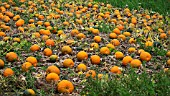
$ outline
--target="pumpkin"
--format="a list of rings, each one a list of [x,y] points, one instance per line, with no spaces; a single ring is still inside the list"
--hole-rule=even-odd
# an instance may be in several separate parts
[[[24,25],[24,22],[26,22],[22,19],[20,19],[15,23],[17,27]]]
[[[134,59],[130,56],[125,56],[122,61],[122,65],[126,66],[126,65],[132,61]]]
[[[87,70],[87,66],[85,64],[81,63],[77,66],[77,70],[80,71],[86,71]]]
[[[26,72],[30,69],[31,66],[32,68],[32,64],[29,62],[24,62],[26,63],[22,64],[22,69],[25,73]]]
[[[48,74],[51,73],[55,73],[59,75],[60,73],[60,72],[59,68],[54,65],[49,66],[46,70],[47,75]]]
[[[30,49],[30,50],[34,52],[40,50],[40,47],[36,44],[35,44],[31,46]]]
[[[78,52],[78,54],[76,56],[78,60],[83,60],[88,58],[88,54],[84,51],[82,51]]]
[[[146,52],[141,52],[140,57],[141,60],[146,61],[150,61],[152,56],[151,55],[150,53]]]
[[[53,73],[49,73],[48,75],[47,73],[46,80],[47,82],[56,81],[60,80],[59,76],[57,75],[59,74]]]
[[[27,89],[23,92],[23,96],[35,96],[35,93],[33,89]]]
[[[54,40],[50,39],[46,40],[45,44],[48,46],[55,46],[55,44]]]
[[[43,52],[45,56],[51,56],[53,53],[51,49],[49,48],[45,48]]]
[[[109,70],[113,73],[121,74],[119,73],[121,73],[121,71],[118,66],[114,66]]]
[[[115,58],[117,59],[121,59],[125,56],[124,55],[122,52],[118,51],[115,53]]]
[[[93,79],[96,75],[96,72],[93,70],[89,70],[88,72],[87,70],[86,77],[86,78],[91,76]]]
[[[110,53],[110,51],[108,47],[102,47],[100,50],[100,54],[109,55]]]
[[[18,58],[17,54],[13,52],[10,52],[6,54],[6,57],[7,61],[12,62],[18,59]]]
[[[136,51],[136,49],[134,47],[130,47],[128,50],[129,53],[132,53]]]
[[[0,69],[3,68],[5,63],[4,62],[1,58],[0,60]]]
[[[98,49],[99,47],[98,43],[91,43],[90,46],[91,47],[95,49]]]
[[[70,67],[71,69],[74,65],[74,63],[72,59],[65,59],[63,63],[63,66],[67,68]]]
[[[72,53],[72,49],[68,46],[63,46],[61,50],[63,54],[71,54]]]
[[[59,82],[57,86],[57,88],[58,92],[63,93],[72,93],[74,89],[74,85],[69,81],[67,80],[63,80]]]
[[[142,63],[139,59],[134,59],[130,62],[130,66],[134,68],[138,68],[141,67]]]
[[[94,39],[95,42],[97,43],[101,42],[101,37],[99,36],[95,36]]]
[[[26,61],[31,63],[34,67],[36,67],[38,62],[36,58],[32,56],[28,56],[30,57],[26,58]]]
[[[50,58],[51,63],[52,62],[56,62],[58,60],[58,56],[56,55],[51,55]]]
[[[3,73],[4,77],[14,76],[12,75],[14,75],[14,71],[10,68],[6,68]]]
[[[95,65],[100,64],[100,57],[97,55],[92,55],[90,58],[90,60],[92,64],[97,64]]]

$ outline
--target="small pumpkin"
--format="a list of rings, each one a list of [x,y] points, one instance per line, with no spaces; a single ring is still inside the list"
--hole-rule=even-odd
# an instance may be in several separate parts
[[[72,93],[74,89],[74,85],[72,84],[73,83],[67,80],[63,80],[59,82],[57,86],[57,88],[58,92],[63,93]]]
[[[98,49],[99,47],[98,43],[91,43],[90,46],[91,47],[95,49]]]
[[[86,71],[87,70],[87,66],[85,64],[81,63],[77,66],[77,70],[80,71]]]
[[[4,77],[14,76],[12,75],[14,75],[14,71],[10,68],[6,68],[3,73]]]
[[[24,21],[25,22],[23,19],[19,19],[16,23],[17,28],[18,27],[24,25]]]
[[[139,59],[134,59],[130,62],[130,66],[134,68],[138,68],[141,67],[142,63]]]
[[[170,66],[170,59],[167,60],[167,65]]]
[[[0,60],[0,69],[4,67],[5,64],[3,60],[1,58]]]
[[[130,56],[125,56],[122,61],[122,65],[126,66],[126,65],[132,61],[134,59]]]
[[[26,61],[31,63],[34,67],[36,67],[38,62],[36,58],[31,56],[30,55],[27,59],[26,57]]]
[[[18,59],[18,57],[16,53],[14,52],[10,52],[6,54],[6,57],[7,61],[12,62]]]
[[[113,73],[121,74],[119,73],[121,73],[121,71],[118,66],[114,66],[109,70]]]
[[[100,36],[96,36],[95,35],[94,40],[96,43],[100,43],[101,41],[101,37]]]
[[[69,47],[71,46],[63,46],[61,51],[62,51],[63,54],[71,54],[72,52],[72,48]]]
[[[110,53],[110,51],[108,47],[102,47],[100,50],[100,54],[102,54],[109,55]]]
[[[50,58],[51,63],[52,62],[56,62],[58,60],[58,56],[56,55],[51,55]]]
[[[78,52],[78,54],[76,56],[78,60],[83,60],[88,58],[88,54],[84,51],[82,51]]]
[[[99,74],[97,75],[98,79],[101,79],[105,76],[103,74]]]
[[[30,50],[34,52],[40,50],[40,47],[36,44],[35,44],[31,46],[30,49]]]
[[[35,96],[35,93],[33,89],[27,89],[23,92],[23,96]]]
[[[93,70],[89,70],[88,72],[87,70],[86,77],[86,78],[91,76],[93,79],[96,75],[96,72]]]
[[[115,54],[116,59],[122,59],[124,56],[125,55],[121,52],[119,51],[118,50]]]
[[[45,56],[51,56],[53,53],[51,49],[49,48],[45,48],[43,52]]]
[[[152,56],[151,55],[150,53],[146,52],[141,52],[140,57],[141,60],[146,61],[150,61]]]
[[[134,47],[130,47],[128,50],[129,53],[132,53],[136,51],[136,49]]]
[[[50,39],[46,40],[45,44],[48,46],[55,46],[55,44],[54,40]]]
[[[169,50],[166,54],[167,57],[170,57],[170,52]]]
[[[48,82],[61,80],[60,79],[59,77],[58,74],[54,73],[50,73],[46,76],[46,81]]]
[[[92,55],[90,58],[92,64],[97,64],[95,65],[100,64],[100,57],[97,55]]]
[[[60,73],[60,72],[59,68],[54,65],[49,66],[46,70],[47,75],[48,74],[51,73],[55,73],[59,75]]]
[[[22,64],[22,69],[25,73],[26,72],[30,69],[31,66],[32,68],[32,64],[29,62],[24,62],[26,63]]]
[[[63,63],[63,66],[67,68],[70,67],[71,69],[74,65],[74,63],[72,59],[65,59]]]

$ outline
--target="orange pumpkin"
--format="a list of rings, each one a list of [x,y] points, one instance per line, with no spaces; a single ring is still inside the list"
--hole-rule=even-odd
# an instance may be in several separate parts
[[[88,59],[88,54],[84,51],[80,51],[80,53],[79,51],[77,55],[76,55],[78,60],[81,60]]]
[[[23,96],[35,96],[35,93],[33,89],[27,89],[23,92]]]
[[[166,54],[167,57],[170,57],[170,52],[169,50]]]
[[[115,46],[119,46],[120,44],[119,40],[115,39],[113,39],[113,41],[112,39],[110,43],[114,45]]]
[[[72,68],[74,65],[74,63],[72,59],[65,59],[63,63],[64,68],[65,67],[69,67]]]
[[[79,32],[77,29],[73,29],[71,32],[71,36],[75,36],[80,33]]]
[[[130,66],[134,68],[139,68],[142,64],[142,62],[138,59],[134,59],[130,62]]]
[[[95,65],[100,64],[100,57],[97,55],[92,55],[90,58],[92,64],[97,64]]]
[[[0,68],[3,68],[5,63],[4,62],[1,58],[0,60]]]
[[[121,52],[119,51],[118,50],[115,54],[116,59],[122,59],[124,56],[125,55]]]
[[[10,68],[6,68],[3,73],[4,77],[6,77],[14,75],[14,71]]]
[[[141,60],[146,61],[150,61],[152,56],[151,55],[150,53],[146,52],[141,52],[140,57]]]
[[[112,31],[117,34],[121,34],[121,31],[117,28],[116,28]]]
[[[24,25],[24,22],[26,22],[22,19],[20,19],[15,23],[17,27]]]
[[[68,46],[63,46],[61,51],[62,51],[63,54],[71,54],[72,53],[72,49]]]
[[[18,59],[18,58],[17,54],[13,52],[10,52],[6,54],[6,57],[7,61],[12,62]]]
[[[80,71],[86,71],[87,70],[87,66],[85,64],[81,63],[77,66],[77,70]]]
[[[25,72],[27,72],[30,68],[31,66],[32,68],[32,64],[29,62],[25,62],[22,66],[22,70]]]
[[[6,37],[5,36],[7,35],[3,32],[0,32],[0,36]]]
[[[31,63],[34,67],[36,67],[38,62],[36,58],[31,56],[30,55],[27,59],[26,57],[26,61]]]
[[[86,77],[86,78],[91,76],[93,79],[96,75],[96,72],[93,70],[89,70],[88,72],[87,70]]]
[[[99,47],[98,43],[91,43],[90,46],[91,47],[95,49],[98,49]]]
[[[136,51],[136,49],[134,47],[130,47],[128,50],[129,53],[132,53]]]
[[[134,59],[130,56],[125,56],[122,61],[122,65],[126,66],[126,65],[132,61]]]
[[[102,54],[109,55],[110,53],[110,51],[108,47],[102,47],[100,50],[100,54]]]
[[[36,44],[35,44],[31,46],[30,49],[30,50],[34,52],[40,50],[40,47]]]
[[[118,66],[114,66],[109,70],[113,73],[121,74],[119,73],[121,73],[121,71]]]
[[[55,46],[55,44],[54,40],[50,39],[46,40],[45,44],[48,46]]]
[[[49,48],[45,48],[43,52],[45,56],[51,56],[53,53],[51,49]]]
[[[46,81],[48,82],[61,80],[60,79],[59,77],[58,74],[54,73],[50,73],[46,76]]]
[[[59,82],[57,86],[57,88],[58,92],[63,93],[72,93],[74,89],[74,85],[69,81],[67,80],[63,80]]]
[[[99,34],[99,30],[97,29],[92,29],[92,33],[95,34]]]
[[[115,33],[110,33],[109,36],[112,40],[113,39],[117,38],[117,34]]]
[[[82,33],[78,33],[80,34],[77,34],[77,38],[79,39],[83,39],[86,38],[86,35]]]
[[[101,42],[101,37],[99,36],[95,36],[94,39],[95,42],[97,43]]]
[[[59,75],[60,73],[60,72],[59,68],[54,65],[49,66],[46,70],[47,75],[48,74],[51,73],[55,73]]]

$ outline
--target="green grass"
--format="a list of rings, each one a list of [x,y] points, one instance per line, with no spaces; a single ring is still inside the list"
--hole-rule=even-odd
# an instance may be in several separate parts
[[[128,6],[128,8],[133,9],[139,9],[139,5],[140,6],[145,9],[154,10],[152,11],[158,12],[163,15],[169,15],[170,11],[170,1],[168,0],[94,0],[94,1],[107,3],[111,4],[115,7],[119,7],[122,8],[126,7],[127,4]]]
[[[135,73],[134,70],[129,70],[129,72],[125,75],[118,75],[112,74],[108,77],[112,78],[108,80],[104,79],[100,80],[101,79],[96,79],[88,78],[86,82],[84,83],[85,87],[82,91],[81,94],[81,95],[92,96],[157,96],[155,95],[162,96],[168,96],[168,94],[170,94],[169,88],[170,86],[169,78],[170,78],[168,74],[166,74],[163,72],[153,73],[149,73],[149,74],[146,72],[145,71],[140,74]]]

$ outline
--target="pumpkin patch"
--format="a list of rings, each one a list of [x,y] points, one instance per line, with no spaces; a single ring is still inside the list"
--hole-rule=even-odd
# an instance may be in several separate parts
[[[127,4],[127,6],[119,8],[107,3],[98,2],[91,0],[2,0],[0,3],[0,84],[2,84],[0,95],[3,95],[2,92],[6,95],[13,96],[13,92],[18,93],[14,95],[33,96],[39,96],[70,95],[77,96],[81,95],[86,96],[116,96],[115,93],[119,96],[130,95],[136,95],[143,88],[141,84],[150,86],[144,94],[147,96],[156,96],[154,95],[166,96],[168,92],[161,91],[168,89],[169,83],[165,81],[159,81],[158,79],[162,80],[160,77],[166,74],[169,79],[170,57],[170,21],[169,17],[153,11],[141,8],[144,6],[139,6],[138,10],[129,8]],[[139,76],[147,76],[146,81]],[[137,91],[132,91],[138,89],[139,86],[141,89]],[[110,86],[108,82],[112,82],[112,86]],[[93,85],[97,86],[99,88],[95,88]],[[96,94],[91,93],[93,90]],[[133,85],[125,85],[129,83]],[[165,86],[161,83],[164,82]],[[151,82],[148,85],[147,82]],[[160,86],[164,86],[161,89]],[[98,90],[98,92],[94,91],[94,90]]]

